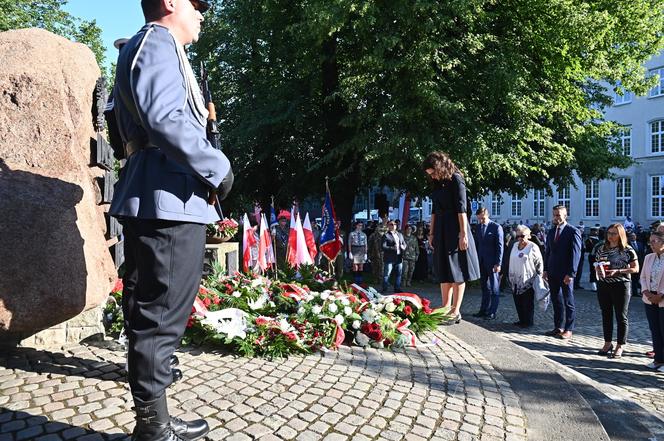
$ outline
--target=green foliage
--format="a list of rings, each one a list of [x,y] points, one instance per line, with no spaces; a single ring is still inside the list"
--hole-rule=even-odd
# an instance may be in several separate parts
[[[424,193],[426,184],[419,166],[425,154],[435,149],[447,150],[464,170],[471,193],[503,190],[518,193],[531,188],[547,188],[550,182],[567,183],[575,170],[582,179],[609,177],[609,168],[629,166],[629,159],[621,155],[609,141],[617,127],[602,119],[601,111],[614,91],[600,86],[599,81],[643,94],[648,86],[642,62],[663,48],[664,0],[463,0],[448,2],[429,0],[360,1],[356,0],[269,0],[263,1],[215,0],[215,14],[206,18],[204,33],[195,48],[198,60],[206,60],[222,124],[223,145],[236,167],[236,194],[265,201],[274,192],[278,202],[287,203],[293,194],[300,197],[323,192],[323,177],[329,175],[338,204],[351,204],[360,184],[380,183]]]
[[[0,32],[12,29],[27,28],[35,27],[44,29],[72,40],[87,45],[94,53],[99,66],[104,72],[105,55],[103,43],[101,37],[101,28],[97,25],[95,20],[89,21],[82,20],[72,16],[62,9],[68,0],[0,0]]]

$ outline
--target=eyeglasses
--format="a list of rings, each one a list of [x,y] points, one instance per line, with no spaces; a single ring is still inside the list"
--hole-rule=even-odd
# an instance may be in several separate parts
[[[524,235],[516,235],[515,237],[518,239],[523,238],[526,236]]]

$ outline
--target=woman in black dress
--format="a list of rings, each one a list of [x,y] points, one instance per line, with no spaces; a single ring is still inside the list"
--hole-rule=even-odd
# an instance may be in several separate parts
[[[452,322],[459,323],[461,319],[460,310],[465,288],[465,282],[480,279],[479,263],[467,216],[467,203],[465,182],[462,174],[446,153],[436,151],[429,154],[422,165],[425,171],[434,181],[432,197],[433,205],[433,213],[431,217],[431,230],[429,234],[429,241],[434,253],[433,260],[434,276],[441,287],[443,307],[451,308]]]

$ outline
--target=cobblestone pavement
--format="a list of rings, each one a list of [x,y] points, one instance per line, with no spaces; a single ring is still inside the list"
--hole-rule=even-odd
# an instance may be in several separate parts
[[[489,321],[472,317],[479,309],[482,293],[477,289],[470,289],[466,293],[461,310],[464,319],[494,331],[499,335],[523,347],[534,351],[566,366],[595,381],[599,389],[608,394],[614,393],[618,396],[635,401],[664,420],[664,374],[658,373],[645,366],[652,360],[645,357],[645,351],[652,350],[651,336],[640,296],[631,299],[629,310],[629,327],[628,340],[622,359],[611,359],[595,354],[603,345],[602,321],[596,293],[588,290],[575,291],[577,319],[573,338],[568,341],[542,335],[553,328],[553,314],[551,306],[545,313],[536,306],[535,326],[525,331],[512,325],[517,319],[512,295],[504,293],[501,297],[496,321]],[[441,301],[438,289],[432,285],[422,285],[414,289],[440,306]],[[614,323],[614,345],[616,327]]]
[[[241,358],[193,349],[178,353],[185,378],[168,389],[171,414],[186,418],[205,417],[211,426],[210,440],[319,440],[444,440],[521,441],[526,439],[526,422],[517,397],[503,378],[475,349],[441,329],[426,335],[422,346],[393,352],[384,350],[341,347],[340,351],[274,361]],[[0,355],[0,441],[34,440],[39,441],[66,440],[87,441],[124,438],[133,426],[130,398],[123,374],[124,354],[107,346],[78,345],[55,352],[21,349]]]

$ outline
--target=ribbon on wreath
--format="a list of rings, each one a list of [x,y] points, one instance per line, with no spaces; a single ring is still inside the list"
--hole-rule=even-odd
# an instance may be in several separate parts
[[[407,337],[411,345],[411,346],[415,347],[417,343],[417,339],[414,332],[408,328],[411,323],[408,319],[405,319],[397,326],[397,330],[403,335]]]
[[[421,298],[417,294],[409,293],[400,293],[398,294],[388,295],[384,297],[386,297],[394,299],[398,299],[412,303],[417,309],[423,309],[423,304]]]
[[[282,294],[282,296],[293,299],[299,302],[305,299],[308,295],[308,291],[301,287],[294,284],[282,284],[281,287],[284,291]]]

